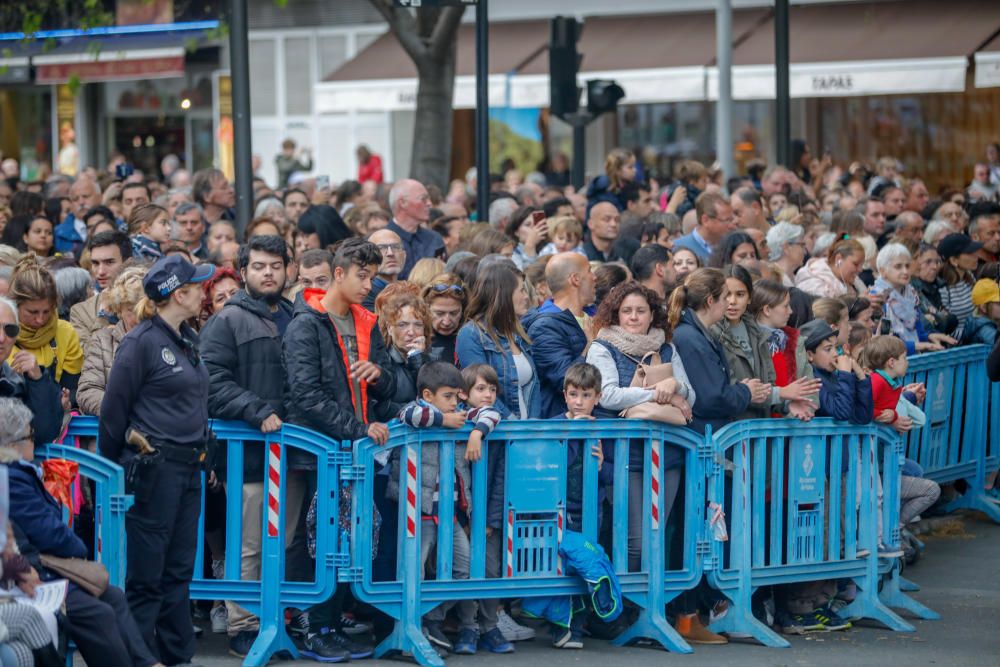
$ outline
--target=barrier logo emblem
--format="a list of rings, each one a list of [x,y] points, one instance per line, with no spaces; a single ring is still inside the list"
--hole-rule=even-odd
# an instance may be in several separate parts
[[[807,443],[804,449],[804,453],[805,453],[802,464],[803,471],[806,476],[810,476],[814,466],[814,462],[812,456],[812,445]]]

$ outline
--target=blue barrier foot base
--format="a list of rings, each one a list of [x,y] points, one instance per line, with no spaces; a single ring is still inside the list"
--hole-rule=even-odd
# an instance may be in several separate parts
[[[915,628],[890,609],[876,594],[859,591],[858,597],[849,605],[839,612],[840,616],[845,618],[858,617],[874,620],[897,632],[914,632]],[[890,586],[888,581],[885,586]],[[901,597],[907,597],[900,593]]]
[[[940,615],[936,612],[925,606],[904,593],[904,583],[919,589],[919,587],[898,575],[900,566],[896,565],[890,573],[885,577],[882,589],[878,598],[888,607],[903,609],[924,620],[940,620]]]
[[[397,621],[393,632],[376,647],[374,657],[380,658],[392,651],[398,651],[411,654],[417,663],[426,667],[443,667],[445,663],[428,641],[418,626]]]
[[[749,602],[745,605],[731,604],[729,612],[721,619],[710,625],[708,629],[714,633],[741,634],[749,635],[754,639],[764,645],[773,648],[789,648],[791,644],[779,634],[758,619],[750,612],[751,607]]]
[[[613,644],[621,646],[627,645],[641,639],[649,639],[657,642],[669,651],[680,653],[692,653],[693,649],[667,621],[662,609],[657,613],[652,613],[647,609],[643,609],[635,623],[612,641]]]
[[[919,585],[905,578],[900,576],[898,579],[899,586],[899,590],[907,592],[916,592],[921,590]]]
[[[295,660],[300,657],[297,649],[282,627],[278,627],[273,624],[262,624],[257,637],[243,662],[243,667],[263,667],[268,664],[273,655],[282,651],[287,651]]]
[[[959,509],[969,509],[979,511],[985,514],[994,522],[1000,524],[1000,503],[988,496],[983,492],[967,492],[946,505],[944,509],[949,512]]]

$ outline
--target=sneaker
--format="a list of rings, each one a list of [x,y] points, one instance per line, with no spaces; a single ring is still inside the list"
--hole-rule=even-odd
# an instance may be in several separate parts
[[[839,631],[848,629],[852,626],[851,622],[846,620],[833,611],[829,603],[823,607],[813,610],[812,614],[823,623],[824,627],[830,631]]]
[[[304,611],[299,613],[292,615],[286,626],[286,630],[290,637],[294,639],[304,640],[309,635],[309,613]]]
[[[728,642],[725,636],[709,631],[702,623],[697,613],[692,614],[678,614],[675,624],[675,628],[680,635],[689,643],[714,645],[727,644]]]
[[[572,633],[570,628],[550,623],[550,635],[552,639],[552,646],[555,648],[563,648],[572,638]]]
[[[307,636],[300,650],[301,655],[319,662],[330,663],[348,662],[351,658],[350,652],[334,639],[334,633],[320,633]]]
[[[492,653],[503,654],[515,652],[515,648],[511,642],[507,640],[498,627],[497,626],[485,633],[480,637],[479,642],[481,647]]]
[[[352,660],[364,659],[371,657],[374,653],[374,647],[364,643],[356,642],[339,632],[323,628],[320,634],[325,636],[325,642],[335,647],[346,650]]]
[[[461,628],[459,632],[457,641],[454,644],[453,653],[460,655],[473,655],[476,653],[479,640],[479,632],[470,628]]]
[[[716,602],[710,611],[709,616],[709,625],[713,624],[717,621],[720,620],[726,616],[730,607],[728,600],[723,599]]]
[[[211,629],[213,634],[227,634],[228,620],[227,608],[223,605],[218,605],[220,606],[213,607],[210,613]]]
[[[534,639],[536,636],[536,630],[519,624],[501,608],[497,613],[497,627],[505,639],[509,642],[514,642]]]
[[[372,627],[370,624],[356,620],[352,613],[343,613],[340,618],[341,624],[340,631],[345,634],[352,635],[366,634],[371,632]]]
[[[828,630],[821,620],[815,617],[812,613],[806,614],[793,614],[783,611],[777,613],[776,622],[776,626],[779,631],[785,634],[790,634],[801,635],[819,632],[827,632]]]
[[[898,558],[903,556],[903,550],[898,547],[889,546],[879,542],[878,551],[878,558]]]
[[[257,637],[257,633],[252,631],[241,631],[229,638],[229,646],[228,650],[229,654],[233,655],[240,658],[245,658]]]
[[[431,644],[431,645],[449,652],[453,651],[454,647],[443,632],[438,624],[424,624],[423,631],[425,636]]]
[[[213,560],[211,564],[211,568],[212,574],[214,579],[219,580],[224,580],[224,566],[225,564],[223,560]]]
[[[842,616],[841,611],[853,602],[837,597],[832,597],[824,608],[824,609],[836,615],[836,616],[852,623],[860,620],[860,617],[852,616]]]

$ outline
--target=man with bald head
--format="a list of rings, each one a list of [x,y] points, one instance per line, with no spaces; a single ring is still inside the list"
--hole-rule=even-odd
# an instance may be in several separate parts
[[[72,185],[69,190],[69,196],[72,206],[71,214],[60,224],[54,229],[54,248],[56,252],[65,253],[71,252],[78,257],[87,239],[87,233],[84,215],[90,209],[101,204],[101,190],[97,183],[88,177],[81,176]]]
[[[555,254],[546,266],[545,279],[552,297],[524,317],[523,324],[532,342],[532,353],[540,381],[542,416],[546,418],[565,412],[566,406],[563,394],[563,380],[568,367],[585,361],[584,352],[591,339],[590,322],[583,310],[594,301],[595,279],[587,259],[575,252]]]
[[[389,193],[389,204],[393,219],[386,228],[398,235],[406,252],[405,261],[398,276],[399,280],[405,280],[414,264],[421,259],[428,257],[441,257],[445,252],[444,239],[437,233],[425,227],[429,219],[431,204],[429,195],[425,186],[413,179],[403,179],[394,184]]]
[[[367,240],[377,246],[382,256],[382,261],[375,276],[372,281],[372,288],[362,304],[368,311],[375,312],[375,299],[387,285],[396,281],[407,259],[407,253],[399,235],[387,228],[384,228],[371,233]]]
[[[590,214],[587,223],[590,234],[583,247],[585,253],[590,261],[610,262],[619,259],[615,252],[615,244],[618,239],[620,230],[620,214],[616,206],[609,202],[600,202],[591,207]]]

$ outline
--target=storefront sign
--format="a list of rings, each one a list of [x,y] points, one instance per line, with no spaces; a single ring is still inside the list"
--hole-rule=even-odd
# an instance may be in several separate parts
[[[52,64],[39,64],[36,69],[36,83],[49,84],[63,83],[75,76],[82,82],[129,80],[148,78],[180,77],[184,75],[184,57],[182,55],[162,58],[143,58],[124,60],[89,61]]]

